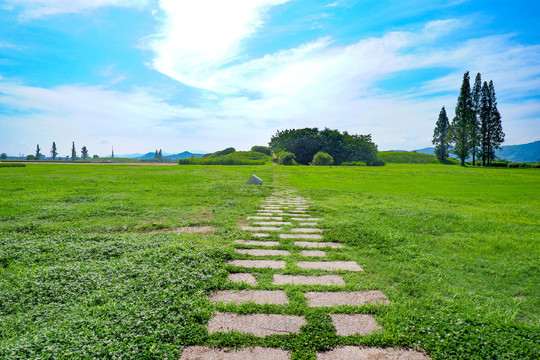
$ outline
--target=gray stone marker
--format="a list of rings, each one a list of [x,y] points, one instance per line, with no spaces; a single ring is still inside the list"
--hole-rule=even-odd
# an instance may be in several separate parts
[[[246,184],[249,185],[262,185],[263,180],[256,176],[257,175],[252,174],[250,178],[248,180]]]

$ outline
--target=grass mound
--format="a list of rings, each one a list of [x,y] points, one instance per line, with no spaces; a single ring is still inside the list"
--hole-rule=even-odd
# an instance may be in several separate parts
[[[440,162],[435,155],[428,154],[403,151],[399,152],[389,151],[378,152],[378,157],[385,161],[387,163],[415,164],[440,164]],[[452,164],[456,163],[455,160],[448,159],[450,160],[445,161],[444,164]]]
[[[179,160],[179,165],[265,165],[266,163],[271,161],[271,157],[262,153],[251,151],[247,152],[237,152],[231,153],[227,155],[215,157],[183,159]]]

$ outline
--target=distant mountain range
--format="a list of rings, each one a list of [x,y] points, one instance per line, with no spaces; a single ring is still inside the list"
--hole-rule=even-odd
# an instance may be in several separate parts
[[[502,148],[496,151],[496,156],[502,159],[515,162],[540,162],[540,141],[530,143],[517,145],[509,145],[501,147]],[[434,147],[428,147],[423,149],[413,150],[419,153],[434,154]]]
[[[167,158],[172,160],[176,160],[194,157],[197,158],[202,158],[204,154],[202,154],[192,153],[188,151],[184,151],[184,152],[176,154],[167,153],[163,153],[163,156]],[[136,153],[132,154],[119,155],[116,157],[122,158],[145,159],[153,159],[154,157],[155,152],[149,152],[145,154]]]

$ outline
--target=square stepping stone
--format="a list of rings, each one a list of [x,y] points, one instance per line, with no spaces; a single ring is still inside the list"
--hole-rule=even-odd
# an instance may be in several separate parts
[[[303,250],[302,252],[301,250],[301,255],[307,257],[326,257],[326,252],[317,250]]]
[[[375,304],[382,304],[390,302],[386,296],[380,290],[369,290],[367,291],[337,292],[306,292],[305,295],[309,307],[330,307],[338,305],[349,305],[356,306],[368,303]]]
[[[343,244],[330,242],[317,242],[301,241],[297,241],[293,243],[295,246],[307,248],[327,248],[325,247],[334,248],[343,248],[344,246]]]
[[[284,291],[278,290],[223,290],[221,291],[217,291],[209,295],[210,302],[217,303],[223,302],[226,303],[234,303],[239,304],[251,302],[261,305],[270,304],[285,305],[289,303],[289,301]]]
[[[286,264],[285,261],[269,260],[234,260],[227,263],[228,265],[249,268],[265,268],[280,269],[284,269]]]
[[[431,358],[423,353],[415,350],[395,348],[366,348],[351,346],[346,346],[329,351],[317,353],[317,360],[351,360],[355,359],[362,360],[366,360],[370,359],[377,360],[427,360]]]
[[[265,241],[247,240],[235,240],[234,243],[235,243],[248,246],[264,246],[266,247],[279,246],[279,242],[275,241]]]
[[[306,214],[298,214],[294,213],[296,214],[288,213],[283,213],[280,215],[285,216],[302,217],[309,217],[312,215]]]
[[[316,222],[301,222],[300,221],[299,226],[316,226],[319,224]]]
[[[280,250],[255,249],[234,249],[235,252],[240,254],[244,254],[252,256],[289,256],[290,254],[288,251]]]
[[[257,222],[253,222],[254,225],[264,226],[275,225],[292,225],[292,223],[291,222],[279,221],[259,221]]]
[[[308,219],[300,217],[291,217],[291,220],[298,221],[319,221],[324,220],[321,218],[311,218],[311,217]],[[293,215],[296,216],[298,215]]]
[[[258,211],[257,216],[270,216],[275,215],[277,214],[265,212],[259,212]]]
[[[208,333],[221,332],[228,332],[235,331],[250,334],[257,336],[263,336],[279,334],[299,333],[302,326],[306,325],[306,321],[303,317],[290,315],[270,314],[257,314],[241,315],[229,313],[216,312],[212,317],[207,325]]]
[[[272,216],[248,216],[247,219],[250,220],[278,220],[278,221],[282,220],[282,217]]]
[[[283,239],[322,239],[323,237],[322,235],[314,234],[279,234],[279,237]]]
[[[232,273],[228,275],[228,279],[236,283],[245,283],[252,286],[256,286],[258,283],[256,279],[252,274],[248,273]]]
[[[356,262],[350,261],[337,261],[315,262],[309,261],[307,262],[298,262],[296,265],[301,268],[306,269],[317,269],[329,271],[337,271],[341,270],[350,271],[364,271]]]
[[[267,237],[271,236],[267,233],[252,233],[251,236],[254,237],[262,238],[265,237]]]
[[[341,276],[335,275],[312,276],[294,275],[288,275],[274,274],[274,285],[284,285],[288,284],[297,285],[316,285],[339,286],[344,286],[345,282]]]
[[[234,349],[225,348],[225,349],[212,348],[204,346],[190,346],[184,348],[180,360],[258,360],[262,359],[269,360],[289,360],[290,356],[288,352],[281,349],[257,347]]]
[[[258,211],[261,211],[259,212],[270,213],[280,213],[283,211],[279,209],[262,209]]]
[[[319,233],[324,231],[322,229],[314,228],[293,228],[292,227],[291,232],[296,233]]]
[[[279,227],[261,226],[260,227],[254,226],[245,226],[241,225],[239,228],[244,231],[282,231],[283,229]]]
[[[336,334],[339,336],[362,335],[367,335],[381,329],[377,322],[371,315],[359,314],[355,314],[351,315],[347,314],[330,314],[333,324],[336,329]]]

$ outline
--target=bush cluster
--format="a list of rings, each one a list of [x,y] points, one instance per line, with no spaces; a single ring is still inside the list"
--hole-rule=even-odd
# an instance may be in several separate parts
[[[540,163],[511,162],[505,161],[496,161],[498,162],[493,162],[489,165],[492,167],[499,167],[518,168],[540,168]]]
[[[23,167],[27,166],[25,164],[15,163],[0,163],[0,167]]]
[[[333,164],[334,160],[333,160],[332,156],[325,152],[319,151],[313,158],[311,165],[320,166],[328,166]]]
[[[344,162],[340,165],[343,166],[364,166],[368,165],[364,162],[360,161],[355,161],[357,162]]]
[[[283,151],[278,154],[278,163],[281,165],[297,165],[296,158],[295,154],[294,154],[290,152]]]
[[[179,165],[263,165],[267,162],[264,160],[256,160],[244,159],[235,157],[231,157],[221,156],[223,157],[211,158],[199,158],[179,159]]]
[[[269,147],[261,146],[253,146],[251,149],[252,152],[256,152],[264,154],[270,156],[272,155],[272,152],[270,148]]]

